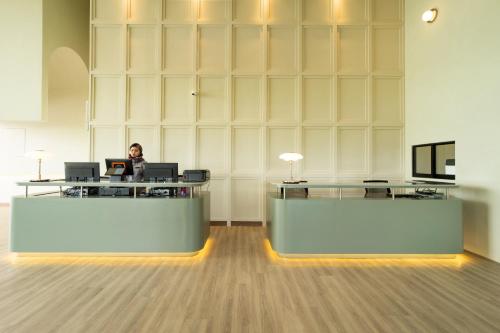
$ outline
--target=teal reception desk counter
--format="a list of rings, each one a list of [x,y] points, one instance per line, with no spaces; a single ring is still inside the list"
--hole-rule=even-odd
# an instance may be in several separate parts
[[[314,256],[348,257],[407,256],[433,255],[439,257],[449,257],[463,252],[462,202],[455,198],[448,198],[447,191],[454,185],[442,185],[418,186],[425,187],[440,188],[446,192],[441,199],[416,199],[391,197],[380,199],[329,197],[291,197],[291,188],[335,188],[340,192],[342,188],[382,188],[391,187],[394,194],[394,188],[416,188],[418,185],[400,184],[369,185],[365,184],[286,184],[274,184],[280,191],[267,194],[267,212],[268,236],[271,246],[279,255],[287,257]]]
[[[10,247],[12,252],[24,254],[47,254],[51,253],[64,254],[113,255],[193,255],[203,249],[209,235],[210,201],[209,192],[200,190],[207,183],[111,183],[107,182],[83,183],[50,182],[38,185],[43,186],[56,186],[62,188],[66,186],[127,187],[131,188],[146,187],[186,187],[191,194],[185,197],[67,197],[60,195],[28,195],[28,187],[34,183],[17,183],[27,187],[27,196],[12,197]]]

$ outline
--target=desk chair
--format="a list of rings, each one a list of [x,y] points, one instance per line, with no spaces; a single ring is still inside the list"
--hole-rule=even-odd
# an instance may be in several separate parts
[[[379,198],[392,197],[391,190],[390,188],[365,188],[365,198]],[[388,183],[388,180],[364,180],[363,183]]]

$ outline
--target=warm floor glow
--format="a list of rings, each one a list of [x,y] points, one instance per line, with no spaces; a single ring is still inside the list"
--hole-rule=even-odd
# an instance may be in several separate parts
[[[351,266],[368,267],[387,266],[410,267],[449,267],[460,268],[472,260],[471,258],[463,254],[459,254],[450,259],[441,259],[438,254],[435,259],[431,257],[417,258],[399,258],[383,257],[383,255],[379,258],[291,258],[281,257],[278,253],[274,251],[268,239],[264,239],[263,244],[264,250],[269,260],[276,264],[289,267],[314,266]]]
[[[22,256],[12,253],[6,256],[6,260],[10,263],[16,266],[47,265],[88,266],[159,266],[163,265],[170,266],[190,266],[202,263],[212,251],[214,242],[213,238],[208,238],[204,247],[193,256],[103,256],[89,256],[67,255],[62,256],[52,255],[43,256],[43,253],[38,256]]]

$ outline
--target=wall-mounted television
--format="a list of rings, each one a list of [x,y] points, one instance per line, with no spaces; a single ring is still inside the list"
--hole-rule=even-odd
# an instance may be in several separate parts
[[[448,141],[446,142],[441,142],[416,145],[412,146],[412,176],[414,177],[427,178],[446,179],[455,180],[455,141]]]

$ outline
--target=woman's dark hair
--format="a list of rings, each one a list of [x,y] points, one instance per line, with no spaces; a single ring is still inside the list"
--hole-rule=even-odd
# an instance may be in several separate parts
[[[136,148],[138,149],[140,153],[139,157],[143,156],[143,150],[142,146],[138,143],[134,143],[130,145],[129,150],[132,148]]]

